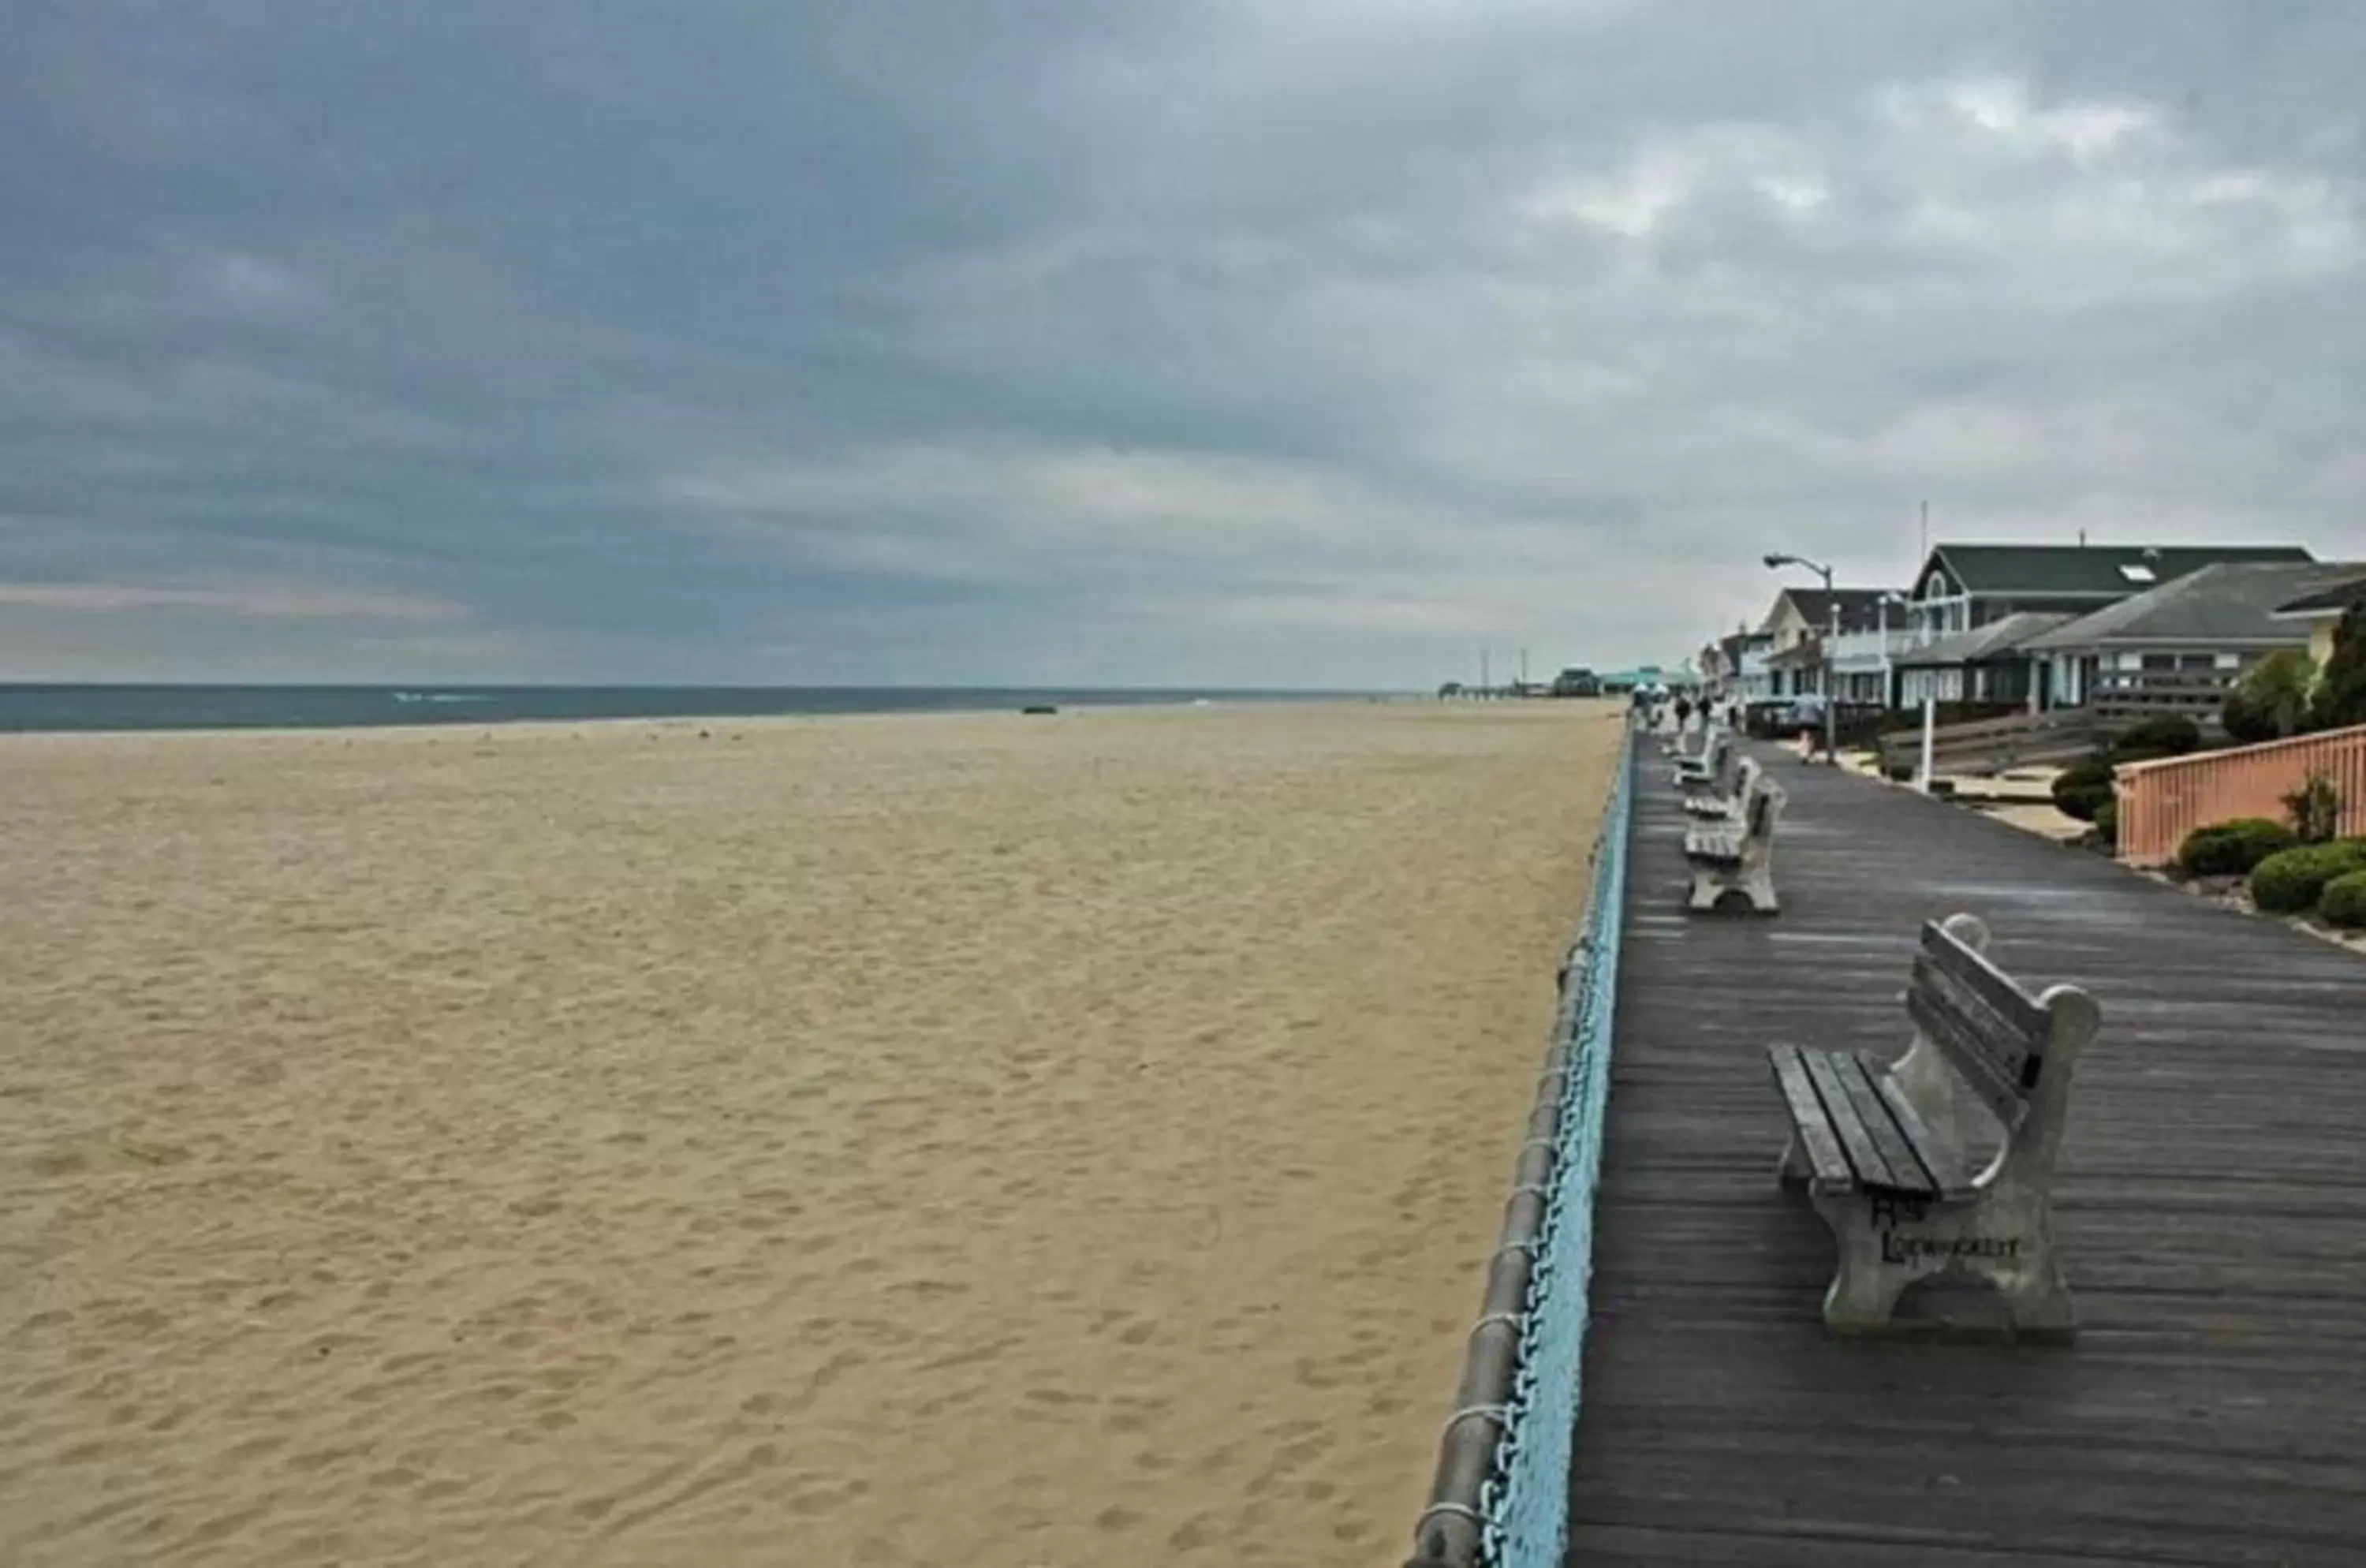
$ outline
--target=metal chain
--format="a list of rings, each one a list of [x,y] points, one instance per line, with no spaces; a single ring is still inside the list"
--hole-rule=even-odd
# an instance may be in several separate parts
[[[1583,931],[1571,953],[1565,999],[1560,1134],[1521,1328],[1518,1369],[1497,1449],[1495,1473],[1481,1492],[1483,1561],[1494,1568],[1559,1568],[1566,1551],[1570,1514],[1569,1483],[1579,1404],[1592,1268],[1594,1201],[1599,1173],[1621,936],[1634,764],[1634,730],[1629,728],[1594,852],[1593,887]]]

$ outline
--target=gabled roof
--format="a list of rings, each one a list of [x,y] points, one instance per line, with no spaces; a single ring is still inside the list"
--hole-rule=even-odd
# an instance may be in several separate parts
[[[1848,588],[1835,589],[1830,593],[1820,588],[1785,588],[1778,596],[1777,604],[1786,597],[1811,628],[1821,634],[1829,628],[1832,605],[1837,601],[1842,633],[1851,633],[1875,630],[1878,622],[1880,598],[1895,590]],[[1774,617],[1770,614],[1767,624]]]
[[[2022,612],[2005,616],[1986,626],[1941,639],[1897,656],[1893,661],[1899,668],[1953,667],[2013,654],[2031,639],[2075,618],[2067,613]]]
[[[2359,579],[2366,568],[2356,564],[2219,563],[2207,566],[2043,634],[2026,644],[2029,651],[2067,651],[2134,645],[2297,646],[2304,640],[2304,629],[2275,619],[2276,609],[2293,598],[2337,581]]]
[[[2366,600],[2366,566],[2353,563],[2340,569],[2341,576],[2336,581],[2320,586],[2300,597],[2277,605],[2274,613],[2277,616],[2313,619],[2340,615],[2353,604]]]
[[[1721,639],[1718,645],[1728,663],[1737,669],[1745,656],[1752,648],[1767,641],[1771,634],[1757,630],[1747,630],[1729,634]]]
[[[1915,580],[1921,582],[1935,563],[1969,593],[1999,595],[2119,595],[2138,592],[2219,562],[2306,563],[2314,559],[2308,549],[2295,546],[2180,546],[2159,547],[2104,545],[2048,546],[1940,543]]]

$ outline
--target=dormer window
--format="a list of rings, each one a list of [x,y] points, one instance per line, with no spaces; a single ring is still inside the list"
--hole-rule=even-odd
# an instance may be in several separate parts
[[[2138,563],[2128,563],[2118,566],[2118,570],[2124,580],[2135,584],[2153,584],[2158,581],[2156,571],[2148,565]]]

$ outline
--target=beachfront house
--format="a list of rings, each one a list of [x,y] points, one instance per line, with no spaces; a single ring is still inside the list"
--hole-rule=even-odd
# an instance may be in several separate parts
[[[1695,655],[1694,663],[1699,673],[1702,688],[1705,693],[1722,694],[1727,676],[1721,643],[1712,642],[1703,646]]]
[[[2026,642],[2075,618],[2065,612],[2016,611],[1977,627],[1910,647],[1897,656],[1898,704],[1911,708],[1924,702],[2043,705],[2041,694],[2035,693]]]
[[[1897,701],[1911,706],[1928,696],[1943,702],[2012,703],[2036,707],[2057,705],[2055,660],[2033,657],[2027,645],[2068,623],[2218,563],[2311,564],[2307,549],[2288,546],[2152,547],[2079,544],[2052,546],[1944,543],[1933,547],[1916,577],[1907,612],[1911,649],[1898,655]]]
[[[2279,605],[2273,614],[2278,622],[2304,631],[2306,646],[2314,660],[2321,667],[2331,658],[2335,627],[2350,606],[2366,602],[2366,564],[2347,568],[2339,578]]]
[[[1762,660],[1768,688],[1759,695],[1776,697],[1824,694],[1824,671],[1829,645],[1833,681],[1842,703],[1873,705],[1894,701],[1894,656],[1911,645],[1905,596],[1891,590],[1840,589],[1829,593],[1819,588],[1787,588],[1778,594],[1758,634],[1766,646]],[[1838,638],[1831,633],[1837,612]]]
[[[1765,660],[1773,642],[1770,635],[1743,625],[1733,633],[1704,646],[1696,660],[1703,689],[1721,701],[1745,702],[1771,694]]]
[[[1744,625],[1718,641],[1719,660],[1724,681],[1721,694],[1730,700],[1746,703],[1772,697],[1772,675],[1766,664],[1774,646],[1772,633]]]
[[[2279,618],[2278,610],[2296,598],[2366,577],[2366,565],[2332,563],[2216,562],[2042,632],[2021,645],[2033,665],[2032,676],[2049,707],[2094,705],[2107,719],[2130,719],[2158,713],[2182,713],[2200,720],[2214,719],[2229,690],[2249,666],[2270,653],[2306,647],[2310,632],[2305,620]]]

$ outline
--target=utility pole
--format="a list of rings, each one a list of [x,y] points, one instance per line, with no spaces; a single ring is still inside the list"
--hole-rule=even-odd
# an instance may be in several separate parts
[[[1481,657],[1482,665],[1480,689],[1480,695],[1483,701],[1490,694],[1490,667],[1491,649],[1482,646]]]
[[[1528,684],[1528,663],[1527,649],[1524,647],[1519,649],[1520,685],[1524,688]]]
[[[1921,529],[1917,562],[1919,569],[1922,561],[1927,560],[1929,552],[1929,502],[1926,498],[1921,502]]]

